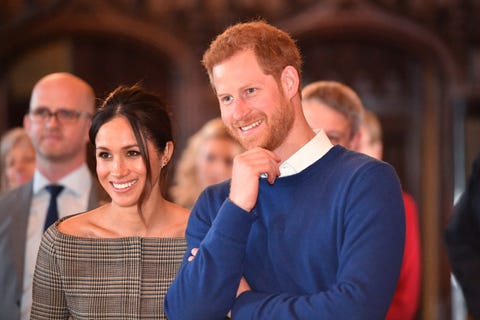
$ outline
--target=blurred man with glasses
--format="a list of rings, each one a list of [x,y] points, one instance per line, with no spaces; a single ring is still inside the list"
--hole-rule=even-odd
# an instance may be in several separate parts
[[[95,96],[92,87],[81,79],[69,73],[54,73],[45,76],[36,83],[31,94],[29,113],[24,117],[24,126],[34,144],[37,162],[34,177],[28,184],[2,195],[0,201],[0,319],[28,319],[30,314],[33,274],[38,248],[44,231],[53,220],[95,208],[107,198],[86,165],[88,133],[90,120],[95,108]]]

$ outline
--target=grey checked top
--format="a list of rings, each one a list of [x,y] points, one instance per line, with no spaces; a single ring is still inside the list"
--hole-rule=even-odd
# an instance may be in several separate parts
[[[55,223],[47,230],[42,239],[38,255],[33,284],[33,302],[31,319],[67,319],[71,317],[75,319],[166,319],[163,309],[164,296],[180,265],[186,249],[186,240],[182,238],[145,238],[137,237],[115,238],[84,238],[67,235],[59,232]]]

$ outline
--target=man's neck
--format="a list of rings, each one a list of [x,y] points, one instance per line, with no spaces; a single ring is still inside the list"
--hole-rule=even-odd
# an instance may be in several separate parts
[[[293,155],[307,143],[315,136],[315,132],[311,129],[306,122],[304,123],[294,124],[291,131],[288,135],[284,142],[274,151],[281,159],[281,163],[282,163]]]
[[[40,173],[51,182],[55,183],[72,172],[76,170],[86,162],[80,159],[76,160],[58,162],[44,161],[37,159],[37,168]]]

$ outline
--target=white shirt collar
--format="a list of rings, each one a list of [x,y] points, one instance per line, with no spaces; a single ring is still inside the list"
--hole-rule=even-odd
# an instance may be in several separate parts
[[[86,164],[84,164],[78,168],[61,179],[56,183],[63,185],[67,191],[68,190],[77,196],[79,196],[86,192],[84,190],[89,190],[92,182],[91,175],[89,170]],[[33,193],[35,194],[44,189],[48,185],[52,183],[36,169],[34,174],[33,185]]]
[[[320,129],[314,137],[301,148],[285,161],[280,165],[280,177],[283,177],[295,174],[300,172],[311,165],[325,155],[333,146],[329,139],[326,135],[323,130]]]

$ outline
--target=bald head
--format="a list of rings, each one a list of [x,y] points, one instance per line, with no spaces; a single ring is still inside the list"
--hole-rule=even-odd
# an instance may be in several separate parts
[[[83,80],[69,73],[54,73],[45,76],[36,83],[33,89],[30,101],[30,111],[24,118],[24,126],[34,145],[36,151],[37,167],[43,175],[53,182],[57,181],[64,176],[85,163],[86,159],[88,136],[88,131],[91,121],[91,116],[95,110],[95,97],[93,88]]]
[[[61,72],[49,74],[40,79],[35,85],[33,89],[30,101],[30,110],[38,106],[39,101],[47,107],[61,107],[70,105],[74,109],[92,114],[95,108],[95,96],[93,88],[83,80],[73,74]],[[59,103],[63,105],[56,105]]]

